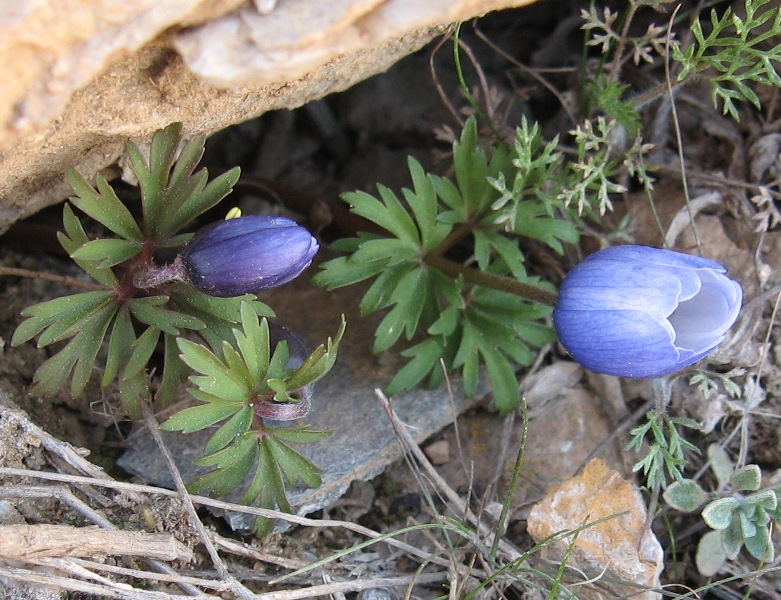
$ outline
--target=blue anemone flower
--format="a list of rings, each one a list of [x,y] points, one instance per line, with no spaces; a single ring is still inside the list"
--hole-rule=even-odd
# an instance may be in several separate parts
[[[578,363],[594,372],[633,378],[654,377],[673,373],[705,357],[717,348],[738,316],[742,300],[742,290],[739,284],[725,275],[727,269],[714,261],[677,252],[633,245],[621,245],[596,252],[574,268],[564,279],[553,316],[555,326],[560,342]]]
[[[212,224],[197,232],[184,249],[181,256],[189,280],[197,288],[211,296],[232,297],[281,285],[290,281],[302,273],[311,262],[319,248],[317,241],[305,228],[284,217],[261,215],[254,215],[225,220]]]

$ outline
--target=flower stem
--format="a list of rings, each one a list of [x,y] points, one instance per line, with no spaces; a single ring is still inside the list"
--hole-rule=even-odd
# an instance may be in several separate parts
[[[105,286],[95,283],[71,277],[12,267],[0,266],[0,275],[16,276],[36,279],[40,279],[64,284],[89,290],[97,290],[99,291],[106,290]]]
[[[492,274],[466,267],[437,255],[427,255],[424,259],[427,264],[454,278],[462,275],[467,282],[514,294],[555,308],[557,300],[557,293],[513,279]]]

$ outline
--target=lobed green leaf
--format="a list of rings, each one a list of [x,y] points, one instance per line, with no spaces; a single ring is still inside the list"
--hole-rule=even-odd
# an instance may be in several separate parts
[[[157,328],[166,333],[173,335],[179,335],[179,328],[198,330],[204,329],[205,325],[200,319],[183,313],[162,308],[161,305],[169,301],[167,296],[155,296],[130,299],[127,304],[133,316],[143,323]]]
[[[66,203],[63,210],[63,223],[65,232],[58,232],[57,237],[59,242],[69,255],[88,242],[89,240],[79,220],[68,203]],[[93,263],[86,261],[74,260],[83,270],[97,281],[105,286],[110,288],[118,285],[118,281],[115,275],[111,269],[99,267]]]
[[[72,253],[70,257],[76,260],[94,262],[100,268],[107,268],[125,262],[142,251],[143,247],[141,242],[133,240],[115,239],[110,238],[108,239],[99,239],[93,240],[81,246]]]
[[[181,431],[185,433],[190,433],[204,429],[213,425],[234,414],[237,410],[236,404],[227,403],[210,403],[187,408],[176,413],[160,425],[161,429],[168,431]]]
[[[197,191],[184,203],[180,209],[167,225],[167,231],[169,235],[187,226],[197,217],[215,206],[232,191],[240,176],[240,167],[235,167],[210,181],[201,191]]]
[[[346,329],[346,318],[342,315],[339,329],[336,335],[332,340],[329,336],[326,344],[318,346],[304,361],[298,369],[287,379],[286,384],[287,389],[294,390],[316,382],[329,372],[335,363],[337,357],[338,349]]]
[[[21,313],[27,319],[21,323],[14,333],[11,343],[14,347],[21,344],[44,332],[43,342],[39,341],[38,346],[43,347],[51,343],[65,339],[74,333],[83,319],[104,307],[114,300],[114,292],[108,291],[91,291],[58,298],[25,308]]]
[[[70,198],[71,203],[93,219],[126,240],[140,243],[143,239],[143,235],[137,223],[128,209],[119,199],[114,190],[102,175],[97,175],[96,180],[98,191],[92,188],[81,175],[73,169],[68,169],[68,179],[70,184],[77,196]]]
[[[195,462],[200,466],[208,466],[217,465],[223,467],[234,463],[241,451],[236,448],[250,439],[257,444],[253,434],[246,435],[249,431],[254,414],[251,405],[245,405],[220,427],[207,443],[204,450],[205,456]]]
[[[321,470],[302,455],[280,440],[270,436],[267,439],[267,443],[272,456],[284,474],[287,480],[291,485],[295,485],[300,481],[310,487],[318,487],[321,483]]]

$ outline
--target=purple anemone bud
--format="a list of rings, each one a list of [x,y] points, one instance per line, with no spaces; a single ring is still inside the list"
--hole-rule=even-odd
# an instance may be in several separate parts
[[[702,359],[717,348],[738,316],[742,300],[742,290],[739,284],[725,275],[726,268],[713,261],[677,252],[633,245],[621,245],[596,252],[574,268],[564,279],[553,316],[555,326],[560,342],[578,363],[594,372],[633,378],[654,377],[673,373]]]
[[[182,252],[181,258],[190,282],[206,294],[222,297],[237,296],[281,285],[290,281],[302,273],[312,260],[319,248],[318,241],[305,229],[288,218],[264,215],[239,217],[214,223],[197,232]]]

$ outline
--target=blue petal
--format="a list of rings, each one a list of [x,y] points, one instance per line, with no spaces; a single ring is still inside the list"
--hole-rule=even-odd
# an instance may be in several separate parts
[[[646,311],[660,318],[670,315],[675,309],[681,297],[692,297],[700,288],[700,281],[696,271],[671,267],[667,268],[634,262],[608,259],[587,260],[578,265],[567,275],[560,289],[558,307],[563,310],[591,310],[622,309]]]
[[[589,256],[587,260],[598,257],[606,259],[622,260],[643,262],[659,266],[665,266],[689,269],[707,269],[722,273],[726,272],[726,268],[717,262],[700,257],[679,252],[638,245],[621,245],[607,248]]]
[[[554,312],[554,322],[560,341],[577,362],[588,369],[599,373],[634,378],[652,377],[672,373],[685,366],[690,353],[683,357],[673,343],[673,330],[666,321],[659,321],[646,313],[635,311],[597,310],[589,312],[585,319],[582,311],[561,310],[557,308]]]
[[[243,217],[219,221],[205,227],[199,231],[190,243],[189,251],[202,250],[216,244],[223,243],[228,239],[249,234],[255,234],[259,231],[299,227],[296,222],[284,217],[268,215],[249,215]]]

